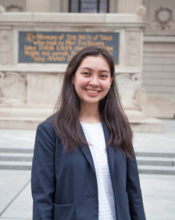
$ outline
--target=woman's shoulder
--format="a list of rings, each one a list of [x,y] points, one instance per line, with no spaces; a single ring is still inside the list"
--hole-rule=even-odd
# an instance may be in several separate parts
[[[48,133],[52,133],[52,136],[54,134],[55,136],[56,133],[53,125],[54,115],[51,116],[44,121],[39,124],[37,128],[37,131],[42,131]]]

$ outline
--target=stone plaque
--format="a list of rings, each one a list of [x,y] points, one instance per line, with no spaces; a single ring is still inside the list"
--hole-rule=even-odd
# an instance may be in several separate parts
[[[111,55],[113,56],[115,64],[118,64],[119,50],[119,33],[103,33],[99,32],[95,33],[79,32],[27,32],[19,31],[19,58],[18,62],[21,63],[68,63],[71,59],[77,52],[85,47],[95,45],[93,46],[102,47],[108,50]]]

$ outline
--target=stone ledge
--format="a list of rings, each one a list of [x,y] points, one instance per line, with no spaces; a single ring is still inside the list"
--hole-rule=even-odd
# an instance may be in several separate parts
[[[41,13],[21,12],[19,13],[9,12],[7,13],[2,13],[0,16],[0,21],[3,22],[18,22],[22,23],[27,22],[33,23],[42,22],[50,23],[48,22],[57,23],[93,23],[91,24],[98,23],[110,23],[114,24],[123,23],[131,24],[136,23],[141,24],[141,26],[146,26],[146,22],[142,22],[142,17],[135,14],[120,14],[112,13],[108,14],[80,13]]]
[[[133,131],[133,132],[144,133],[163,133],[163,122],[160,120],[153,118],[146,118],[142,120],[130,120],[131,127]]]

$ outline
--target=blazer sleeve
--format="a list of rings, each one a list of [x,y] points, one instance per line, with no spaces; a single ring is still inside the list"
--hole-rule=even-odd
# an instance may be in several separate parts
[[[143,204],[142,195],[141,191],[139,178],[137,165],[135,156],[133,156],[132,159],[127,159],[127,191],[129,203],[130,212],[131,220],[146,220]],[[134,153],[134,150],[133,151]]]
[[[54,130],[51,124],[52,123],[47,123],[43,122],[45,123],[39,125],[37,129],[34,150],[34,152],[32,168],[32,177],[31,182],[33,202],[33,220],[53,220],[53,206],[55,186],[54,175],[54,166],[55,144],[56,140],[55,142],[56,136],[55,138]]]

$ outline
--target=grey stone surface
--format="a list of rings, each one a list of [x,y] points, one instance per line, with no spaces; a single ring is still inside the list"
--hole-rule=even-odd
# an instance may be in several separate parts
[[[29,183],[26,187],[20,194],[16,199],[8,208],[2,215],[3,218],[22,219],[32,219],[32,203],[31,190],[31,186],[30,181]]]
[[[33,150],[35,135],[35,130],[8,130],[0,129],[0,148],[32,148]]]
[[[31,173],[30,171],[10,171],[0,170],[0,208],[0,213],[4,212],[3,211],[10,203],[16,196],[25,185],[30,179]]]
[[[159,175],[155,176],[151,175],[147,175],[141,174],[140,177],[141,186],[142,190],[144,204],[146,216],[147,216],[147,220],[174,220],[175,218],[175,210],[174,206],[175,196],[175,176],[165,176]]]
[[[146,133],[134,133],[133,144],[135,151],[142,152],[164,152],[168,153],[168,152],[172,153],[175,152],[175,120],[163,120],[164,124],[164,133],[160,134]]]
[[[30,171],[20,171],[0,170],[0,192],[0,214],[0,220],[27,220],[32,219],[32,204],[31,189],[29,181],[30,181]],[[147,220],[175,220],[175,210],[174,206],[175,198],[175,175],[158,175],[140,174],[140,179],[143,198]],[[165,129],[163,134],[152,134],[134,133],[134,145],[135,151],[140,152],[171,153],[169,154],[175,153],[175,120],[169,121],[164,119],[164,129]],[[0,148],[19,148],[23,149],[28,148],[33,149],[35,135],[35,131],[17,130],[0,130]],[[157,159],[158,160],[167,161],[167,159],[160,158],[160,154]],[[170,158],[170,161],[175,160],[172,158]],[[24,189],[24,187],[28,182],[28,184]],[[2,212],[6,207],[6,209],[2,214]]]

